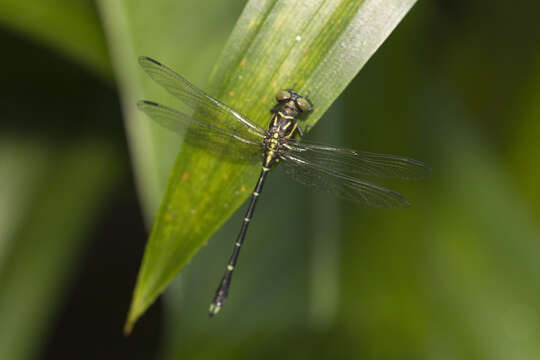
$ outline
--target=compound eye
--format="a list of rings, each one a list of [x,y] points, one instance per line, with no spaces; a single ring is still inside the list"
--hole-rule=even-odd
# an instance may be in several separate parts
[[[298,106],[302,112],[308,112],[312,110],[312,106],[308,99],[302,98],[298,98],[296,101]]]
[[[291,95],[289,91],[285,90],[280,90],[276,95],[276,100],[279,102],[284,101],[290,99]]]

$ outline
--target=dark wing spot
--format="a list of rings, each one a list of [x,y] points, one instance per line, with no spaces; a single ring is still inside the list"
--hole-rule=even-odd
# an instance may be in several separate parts
[[[142,100],[138,102],[138,104],[139,106],[147,104],[148,105],[154,106],[158,106],[158,103],[151,101],[146,100]]]
[[[146,56],[143,56],[139,57],[139,59],[140,61],[145,60],[147,60],[154,63],[155,64],[160,66],[164,66],[159,62],[158,61]]]

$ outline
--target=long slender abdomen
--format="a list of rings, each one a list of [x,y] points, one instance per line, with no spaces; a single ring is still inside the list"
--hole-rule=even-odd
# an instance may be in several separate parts
[[[256,204],[262,190],[266,176],[270,169],[270,168],[263,165],[263,167],[257,184],[252,194],[249,206],[242,223],[241,229],[237,237],[231,257],[227,266],[226,272],[222,279],[211,304],[209,308],[209,316],[212,317],[218,313],[223,305],[226,299],[227,298],[233,272],[236,265],[241,247],[243,244],[247,231],[250,222],[254,212]]]

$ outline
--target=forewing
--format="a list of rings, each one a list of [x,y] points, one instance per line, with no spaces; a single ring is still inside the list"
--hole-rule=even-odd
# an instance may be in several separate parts
[[[265,136],[265,130],[228,106],[199,89],[177,73],[155,60],[148,57],[140,57],[139,62],[142,67],[152,78],[155,81],[166,89],[170,93],[175,96],[199,114],[201,115],[201,121],[214,121],[222,127],[240,134],[250,133],[261,138]]]
[[[398,193],[380,186],[375,185],[365,181],[330,170],[321,165],[310,162],[298,153],[284,153],[280,155],[281,163],[284,168],[285,172],[295,180],[306,185],[329,192],[341,198],[370,206],[379,207],[389,207],[393,208],[406,207],[410,205],[406,198]]]
[[[413,159],[391,155],[372,153],[340,148],[329,145],[307,142],[302,140],[302,143],[290,143],[289,145],[291,152],[296,154],[306,161],[317,166],[321,166],[328,170],[353,177],[358,176],[408,179],[416,179],[426,177],[430,175],[430,169],[423,163]]]
[[[247,161],[260,161],[262,157],[262,145],[258,140],[252,137],[247,138],[229,130],[223,129],[206,122],[200,121],[183,113],[157,103],[143,100],[137,103],[138,108],[144,112],[161,126],[180,134],[186,134],[185,141],[193,145],[203,148],[208,151],[215,154],[232,160]],[[185,132],[189,127],[189,132]]]

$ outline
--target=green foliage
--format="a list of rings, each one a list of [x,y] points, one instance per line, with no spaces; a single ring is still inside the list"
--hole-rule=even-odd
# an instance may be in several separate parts
[[[0,358],[18,360],[34,358],[43,345],[57,310],[63,302],[66,286],[76,273],[89,233],[95,226],[109,190],[116,182],[120,173],[119,158],[114,151],[116,147],[103,132],[96,138],[81,133],[85,120],[90,119],[92,124],[100,124],[96,112],[80,113],[81,105],[71,101],[54,108],[55,96],[70,99],[64,88],[59,94],[65,76],[71,79],[70,90],[74,95],[85,96],[88,82],[82,74],[84,70],[73,71],[73,67],[62,66],[59,79],[50,73],[56,66],[48,67],[49,74],[42,70],[51,64],[47,46],[88,69],[103,82],[111,80],[112,73],[99,20],[91,2],[56,1],[52,2],[28,1],[7,1],[0,2],[0,24],[14,34],[18,32],[38,44],[35,57],[24,59],[25,40],[1,33],[2,39],[2,117],[0,133],[0,320]]]
[[[85,66],[99,76],[109,80],[112,75],[105,42],[99,20],[92,2],[87,0],[82,1],[58,0],[51,2],[45,2],[38,0],[19,1],[15,0],[3,0],[0,4],[0,24],[25,34],[37,42],[50,47],[70,57],[75,61]]]
[[[170,238],[171,247],[161,269],[158,256],[153,265],[158,271],[146,298],[147,302],[216,228],[220,228],[175,279],[163,297],[164,341],[157,358],[168,359],[315,359],[539,359],[538,239],[540,235],[540,201],[538,189],[540,30],[536,23],[539,6],[530,2],[492,1],[488,12],[480,0],[420,2],[335,102],[336,97],[377,47],[377,42],[345,47],[335,36],[342,36],[352,22],[341,22],[342,33],[321,26],[318,16],[307,26],[320,29],[321,39],[336,45],[326,53],[336,61],[297,53],[308,44],[310,33],[283,32],[298,25],[290,13],[280,16],[277,8],[246,8],[206,88],[204,84],[244,5],[243,1],[123,1],[98,1],[122,102],[134,171],[148,225],[152,223],[173,164],[178,169],[170,181],[183,181],[167,198],[194,202],[178,209],[206,209],[190,214],[173,213],[179,224],[170,231],[194,230],[193,237]],[[0,164],[0,359],[20,360],[38,357],[44,340],[53,337],[55,313],[62,307],[65,282],[77,274],[84,242],[100,223],[100,210],[124,163],[118,160],[120,139],[107,136],[105,128],[118,120],[115,106],[93,102],[88,85],[62,67],[62,75],[70,79],[69,88],[56,87],[63,77],[55,74],[43,79],[39,72],[58,70],[43,59],[48,47],[93,70],[101,78],[112,78],[96,11],[86,2],[57,1],[45,3],[4,1],[0,5],[0,23],[12,33],[20,32],[39,44],[30,59],[21,56],[19,41],[3,42],[3,78]],[[281,176],[279,167],[270,176],[244,247],[229,302],[218,318],[209,321],[206,310],[230,252],[242,215],[242,210],[223,223],[250,191],[256,170],[227,163],[204,174],[215,160],[186,145],[137,111],[134,103],[143,97],[174,107],[183,106],[150,80],[136,64],[140,54],[154,57],[264,125],[275,89],[283,82],[310,92],[319,112],[306,119],[310,124],[318,121],[324,109],[334,103],[308,137],[352,148],[410,156],[427,162],[433,169],[433,177],[421,182],[386,184],[407,195],[413,206],[403,211],[364,209],[308,191]],[[379,26],[400,14],[398,2],[364,0],[356,14],[366,15],[359,32],[388,36]],[[75,319],[72,331],[113,356],[122,357],[108,335],[121,332],[121,325],[88,335],[88,324]],[[71,106],[76,92],[79,112],[52,113],[30,99],[61,97],[63,106]],[[216,198],[214,203],[195,203],[207,188]],[[380,3],[389,13],[379,19],[368,9]],[[101,319],[112,315],[105,309],[89,315]],[[95,298],[106,299],[112,294],[95,292]],[[100,278],[91,280],[98,289],[103,285]],[[267,49],[263,35],[273,39]],[[359,51],[357,58],[346,57],[351,52]],[[337,20],[331,14],[322,21]],[[63,350],[71,346],[61,339]]]
[[[308,93],[316,106],[307,123],[313,126],[410,8],[415,1],[386,1],[356,2],[346,1],[295,3],[276,1],[251,1],[245,8],[213,73],[208,92],[247,115],[250,119],[264,126],[268,120],[268,111],[274,104],[274,97],[279,89],[293,87],[301,93]],[[185,144],[174,165],[146,250],[126,327],[128,332],[135,322],[193,255],[238,207],[244,201],[253,185],[259,166],[232,163],[201,150]]]
[[[85,235],[94,224],[106,194],[106,190],[117,176],[116,159],[111,149],[98,142],[81,143],[59,149],[49,144],[32,141],[14,141],[4,138],[0,150],[0,160],[3,164],[0,173],[2,179],[1,194],[3,199],[0,217],[7,223],[3,228],[2,240],[10,242],[4,244],[0,266],[0,288],[2,292],[0,299],[0,334],[0,359],[29,359],[43,342],[38,333],[47,328],[52,312],[56,307],[55,300],[60,298],[67,280],[71,280],[70,272],[77,267],[77,260],[84,246]],[[15,228],[6,233],[9,225]]]
[[[125,122],[138,190],[147,224],[150,228],[156,212],[181,141],[175,134],[158,126],[135,107],[136,102],[142,98],[154,99],[158,97],[168,104],[174,101],[164,90],[158,88],[139,67],[137,60],[139,56],[150,55],[177,69],[185,69],[185,75],[196,83],[206,81],[207,75],[227,38],[228,32],[223,30],[224,26],[232,26],[241,8],[242,1],[229,2],[214,1],[211,7],[209,2],[188,2],[170,0],[153,3],[150,7],[146,2],[128,1],[102,1],[98,2],[111,50],[112,59],[120,92]]]

